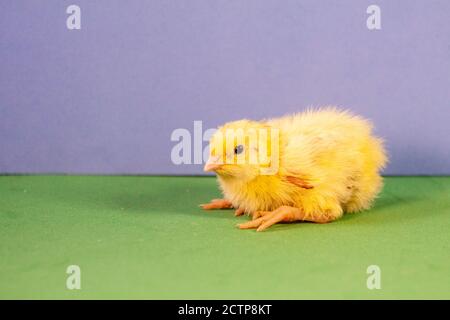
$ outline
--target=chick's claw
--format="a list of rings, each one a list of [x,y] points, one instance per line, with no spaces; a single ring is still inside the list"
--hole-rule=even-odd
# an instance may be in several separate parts
[[[237,210],[236,208],[235,215],[236,216],[240,216],[244,214],[245,212],[246,211],[242,208],[238,208]]]
[[[248,222],[239,225],[239,229],[248,229],[257,228],[257,231],[262,231],[275,224],[279,222],[290,222],[298,220],[301,220],[301,213],[300,209],[286,206],[283,206],[271,212],[263,212],[264,214],[260,217]]]

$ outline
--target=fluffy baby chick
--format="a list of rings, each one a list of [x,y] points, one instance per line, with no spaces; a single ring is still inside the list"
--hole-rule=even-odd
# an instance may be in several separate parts
[[[219,128],[210,141],[210,157],[204,168],[205,171],[215,171],[224,199],[214,199],[208,204],[200,205],[205,209],[236,208],[235,215],[250,214],[253,220],[239,225],[241,229],[256,228],[261,231],[279,222],[307,221],[321,223],[326,223],[340,218],[344,212],[356,212],[369,208],[382,186],[382,178],[379,172],[385,166],[387,159],[381,139],[372,135],[372,126],[369,121],[345,111],[341,111],[333,107],[329,107],[258,122],[243,120],[228,123]]]

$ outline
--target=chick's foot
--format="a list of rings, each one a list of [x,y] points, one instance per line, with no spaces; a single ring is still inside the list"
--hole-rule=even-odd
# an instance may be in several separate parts
[[[239,229],[248,229],[257,228],[257,231],[262,231],[266,229],[274,224],[281,222],[291,222],[299,220],[302,220],[303,215],[301,210],[298,208],[286,206],[283,206],[271,212],[263,211],[254,212],[256,216],[260,215],[262,216],[258,217],[251,221],[238,225]]]
[[[205,204],[201,204],[199,205],[202,209],[206,210],[219,209],[227,209],[232,208],[232,205],[230,201],[223,199],[214,199],[209,203]]]
[[[238,225],[239,229],[252,229],[257,228],[257,231],[262,231],[275,224],[281,222],[308,221],[318,223],[327,223],[336,219],[336,217],[331,215],[320,215],[316,216],[312,215],[306,215],[301,209],[294,207],[286,206],[282,206],[272,212],[268,211],[258,211],[254,213],[254,220]]]

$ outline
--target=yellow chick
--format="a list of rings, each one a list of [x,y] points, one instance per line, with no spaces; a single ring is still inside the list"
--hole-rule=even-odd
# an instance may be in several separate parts
[[[305,112],[259,122],[243,120],[228,123],[219,128],[210,140],[210,157],[204,167],[204,171],[215,171],[224,199],[213,199],[210,203],[201,205],[204,210],[230,208],[236,208],[235,216],[246,213],[252,216],[252,220],[238,226],[242,229],[256,228],[261,231],[279,222],[307,221],[321,223],[326,223],[340,218],[344,212],[356,212],[369,208],[383,185],[380,171],[385,166],[387,159],[382,140],[372,135],[372,126],[370,122],[347,111],[341,111],[332,106],[319,109],[310,109]]]

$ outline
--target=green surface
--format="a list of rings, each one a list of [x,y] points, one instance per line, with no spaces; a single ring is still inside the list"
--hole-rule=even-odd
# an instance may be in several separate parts
[[[366,298],[450,298],[450,177],[431,178],[407,177],[387,178],[385,187],[373,210],[347,216],[338,221],[323,225],[304,223],[277,225],[262,233],[234,228],[236,223],[246,221],[247,217],[235,218],[230,210],[205,212],[196,206],[219,195],[214,178],[202,177],[110,177],[88,176],[0,176],[0,298],[88,298],[174,298],[241,299]],[[82,290],[67,290],[66,285],[66,268],[70,265],[80,265]],[[368,290],[366,286],[368,265],[378,265],[381,269],[381,290]]]

